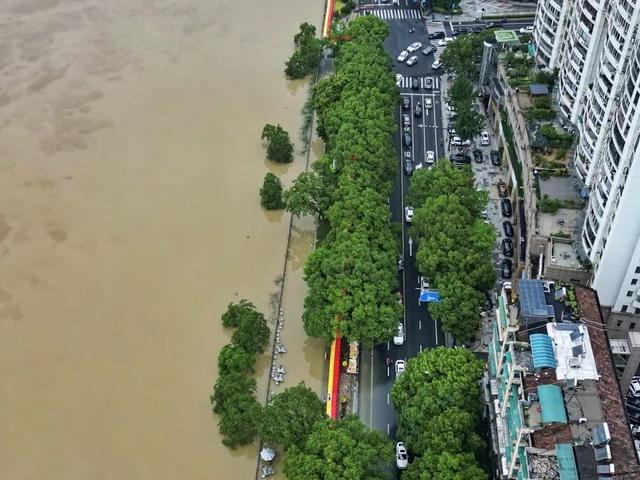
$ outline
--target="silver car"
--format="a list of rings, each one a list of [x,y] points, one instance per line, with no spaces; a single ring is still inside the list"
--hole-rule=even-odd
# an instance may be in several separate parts
[[[413,56],[409,58],[406,63],[408,66],[412,66],[413,65],[419,61],[419,59],[417,56]]]

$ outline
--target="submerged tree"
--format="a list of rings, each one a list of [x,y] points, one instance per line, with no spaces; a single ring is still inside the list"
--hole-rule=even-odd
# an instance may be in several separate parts
[[[293,161],[293,144],[290,139],[289,135],[279,124],[276,126],[270,124],[266,124],[263,128],[261,139],[264,140],[266,139],[268,143],[267,148],[267,158],[278,163],[289,163]]]

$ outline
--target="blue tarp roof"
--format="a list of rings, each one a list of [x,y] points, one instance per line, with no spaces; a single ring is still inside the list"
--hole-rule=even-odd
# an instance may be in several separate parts
[[[558,461],[560,480],[579,480],[573,448],[572,444],[556,444],[556,454]]]
[[[567,424],[567,417],[561,388],[557,385],[540,385],[537,389],[541,410],[543,424],[556,423]]]
[[[546,334],[531,334],[529,339],[533,356],[534,369],[547,368],[556,368],[556,363],[553,345],[553,342],[550,336]]]
[[[439,292],[432,290],[421,290],[419,298],[419,302],[424,303],[430,303],[428,302],[439,303],[440,301],[440,297]]]

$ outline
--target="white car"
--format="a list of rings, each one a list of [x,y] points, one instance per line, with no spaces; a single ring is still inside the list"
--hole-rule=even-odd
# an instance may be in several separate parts
[[[396,462],[397,468],[403,470],[408,467],[408,455],[407,450],[403,442],[397,442],[396,447]]]
[[[533,32],[534,28],[533,26],[529,26],[521,28],[519,30],[520,35],[521,34],[530,34]]]
[[[490,145],[490,139],[489,135],[487,131],[484,131],[480,133],[481,138],[481,145],[486,146]]]
[[[396,84],[397,86],[401,86],[403,78],[403,75],[398,73],[395,78],[396,78]]]
[[[404,332],[403,323],[399,322],[397,327],[397,331],[395,337],[394,335],[393,341],[394,345],[403,345],[404,341]]]
[[[399,55],[397,58],[397,61],[400,62],[404,62],[408,56],[409,54],[409,52],[403,50]]]
[[[430,286],[428,279],[424,276],[420,276],[419,279],[420,283],[420,287],[421,291],[428,290],[429,290]]]
[[[395,369],[396,377],[399,377],[405,370],[405,361],[401,359],[400,360],[396,360],[395,365]]]
[[[454,136],[451,141],[451,145],[460,146],[470,146],[472,141],[468,140],[464,140],[464,141],[458,136]]]
[[[630,384],[628,390],[628,395],[631,396],[636,397],[640,397],[640,381],[636,379],[634,379]]]
[[[426,154],[426,163],[431,165],[435,163],[435,153],[432,151],[427,151]]]
[[[450,37],[445,37],[447,38],[441,39],[438,41],[438,45],[439,47],[443,47],[447,45],[449,43],[454,41],[454,38]]]
[[[420,59],[416,56],[412,56],[407,60],[406,65],[411,66],[418,62],[419,60]]]
[[[442,63],[438,60],[437,60],[432,63],[431,68],[434,70],[438,70],[440,67],[441,69]]]
[[[422,43],[420,42],[415,42],[408,46],[406,50],[407,51],[411,53],[415,52],[422,48]]]
[[[410,206],[406,206],[408,207],[405,207],[405,219],[407,223],[411,223],[414,213],[414,208]]]
[[[433,101],[431,97],[425,97],[424,103],[424,107],[427,108],[432,108],[433,104]]]

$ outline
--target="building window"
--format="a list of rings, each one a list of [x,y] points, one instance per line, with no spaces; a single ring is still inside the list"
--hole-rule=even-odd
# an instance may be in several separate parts
[[[638,279],[632,279],[631,281],[631,285],[636,285],[638,281]]]
[[[640,273],[640,266],[638,266],[637,268],[636,266],[635,273]]]
[[[637,314],[640,314],[640,308],[635,308],[635,312],[633,313]]]
[[[627,297],[631,297],[633,295],[633,291],[627,291]]]
[[[623,322],[621,321],[617,321],[616,327],[618,328],[621,327]]]
[[[629,328],[630,330],[634,330],[636,326],[636,323],[635,322],[631,322]]]
[[[621,312],[626,312],[628,307],[627,305],[622,305],[621,310]]]

